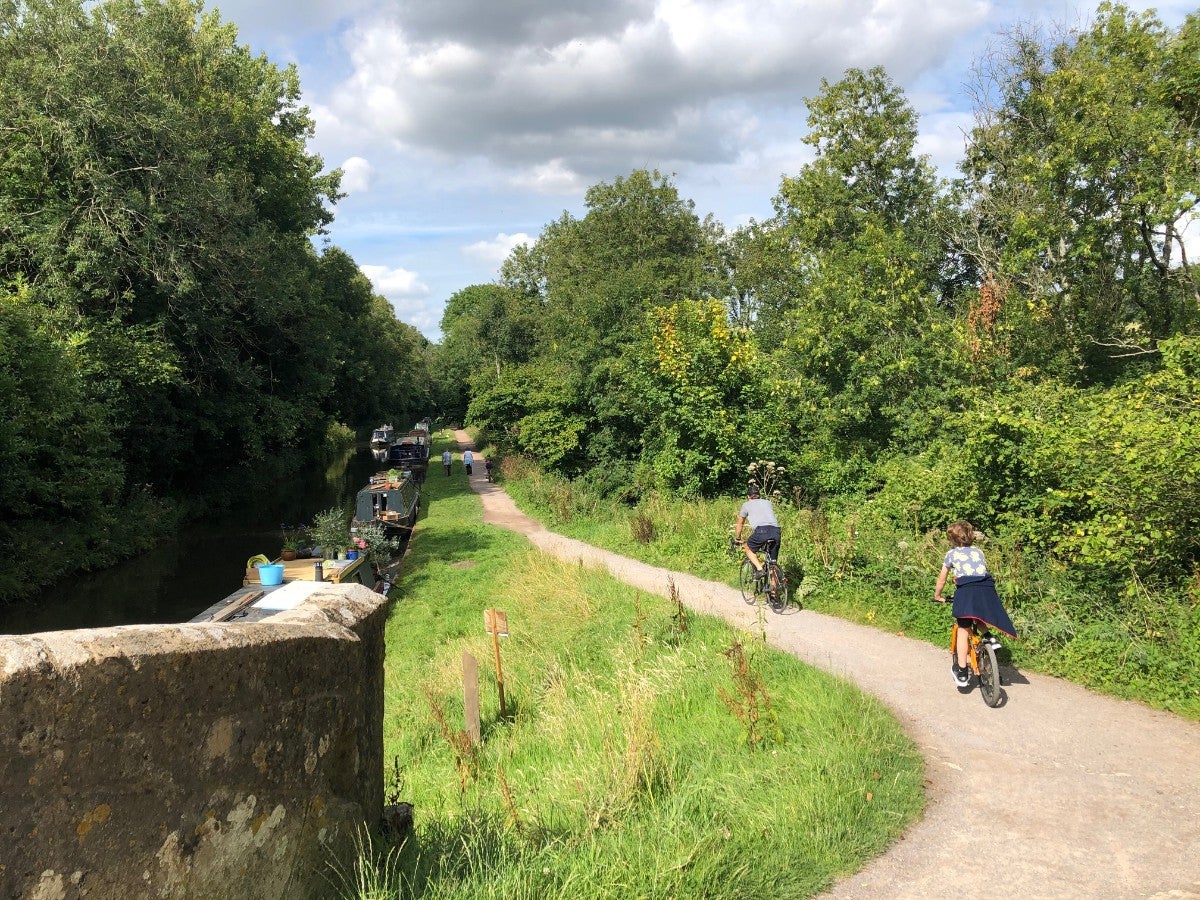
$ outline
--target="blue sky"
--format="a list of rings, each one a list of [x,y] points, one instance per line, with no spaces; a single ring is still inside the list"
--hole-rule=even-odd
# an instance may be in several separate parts
[[[952,174],[972,120],[971,68],[1013,28],[1036,25],[1055,31],[1087,24],[1095,6],[1014,0],[457,0],[226,0],[214,6],[238,27],[241,41],[279,65],[295,63],[318,130],[310,148],[346,173],[329,240],[349,252],[402,319],[437,341],[442,307],[454,291],[493,280],[512,245],[533,238],[564,210],[581,215],[586,187],[646,167],[670,174],[682,195],[729,228],[768,217],[782,176],[795,174],[807,160],[804,97],[816,95],[822,78],[835,82],[848,67],[884,66],[921,116],[920,147],[945,174]],[[1156,9],[1166,24],[1179,24],[1193,3],[1134,3],[1133,9]]]

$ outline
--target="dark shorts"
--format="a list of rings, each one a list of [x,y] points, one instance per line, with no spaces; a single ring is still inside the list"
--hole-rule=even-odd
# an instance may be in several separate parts
[[[773,556],[777,558],[781,544],[781,529],[776,526],[760,526],[755,528],[746,541],[746,545],[753,551],[760,551],[769,544]]]

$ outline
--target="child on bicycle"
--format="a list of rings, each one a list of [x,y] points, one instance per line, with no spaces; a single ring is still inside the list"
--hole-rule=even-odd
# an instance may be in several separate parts
[[[983,625],[983,638],[998,647],[998,640],[987,630],[990,626],[1015,639],[1016,631],[1000,600],[982,550],[974,545],[975,528],[966,520],[959,520],[949,526],[946,533],[952,548],[946,553],[935,589],[935,601],[945,604],[946,600],[942,595],[949,573],[953,571],[955,588],[952,613],[959,626],[956,642],[956,662],[952,664],[952,673],[957,686],[964,687],[970,684],[970,676],[968,666],[968,630]]]

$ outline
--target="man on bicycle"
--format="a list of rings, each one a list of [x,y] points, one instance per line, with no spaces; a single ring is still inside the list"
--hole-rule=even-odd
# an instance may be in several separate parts
[[[747,488],[747,499],[739,511],[735,528],[735,539],[740,543],[744,524],[748,522],[751,528],[751,533],[743,545],[743,551],[757,572],[761,573],[762,567],[756,553],[768,544],[773,544],[774,555],[778,558],[781,540],[781,531],[772,504],[768,500],[761,498],[758,486],[752,483]]]

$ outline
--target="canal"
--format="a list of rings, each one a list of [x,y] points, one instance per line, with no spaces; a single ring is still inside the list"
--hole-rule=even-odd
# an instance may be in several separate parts
[[[27,634],[46,631],[134,624],[178,623],[187,621],[241,586],[247,560],[260,552],[274,559],[280,552],[282,524],[311,523],[314,514],[334,506],[349,507],[359,489],[366,485],[370,475],[384,467],[369,447],[363,445],[322,470],[318,467],[274,484],[258,485],[237,508],[212,519],[183,526],[179,534],[151,551],[103,571],[67,577],[37,597],[18,603],[0,604],[0,634]]]

